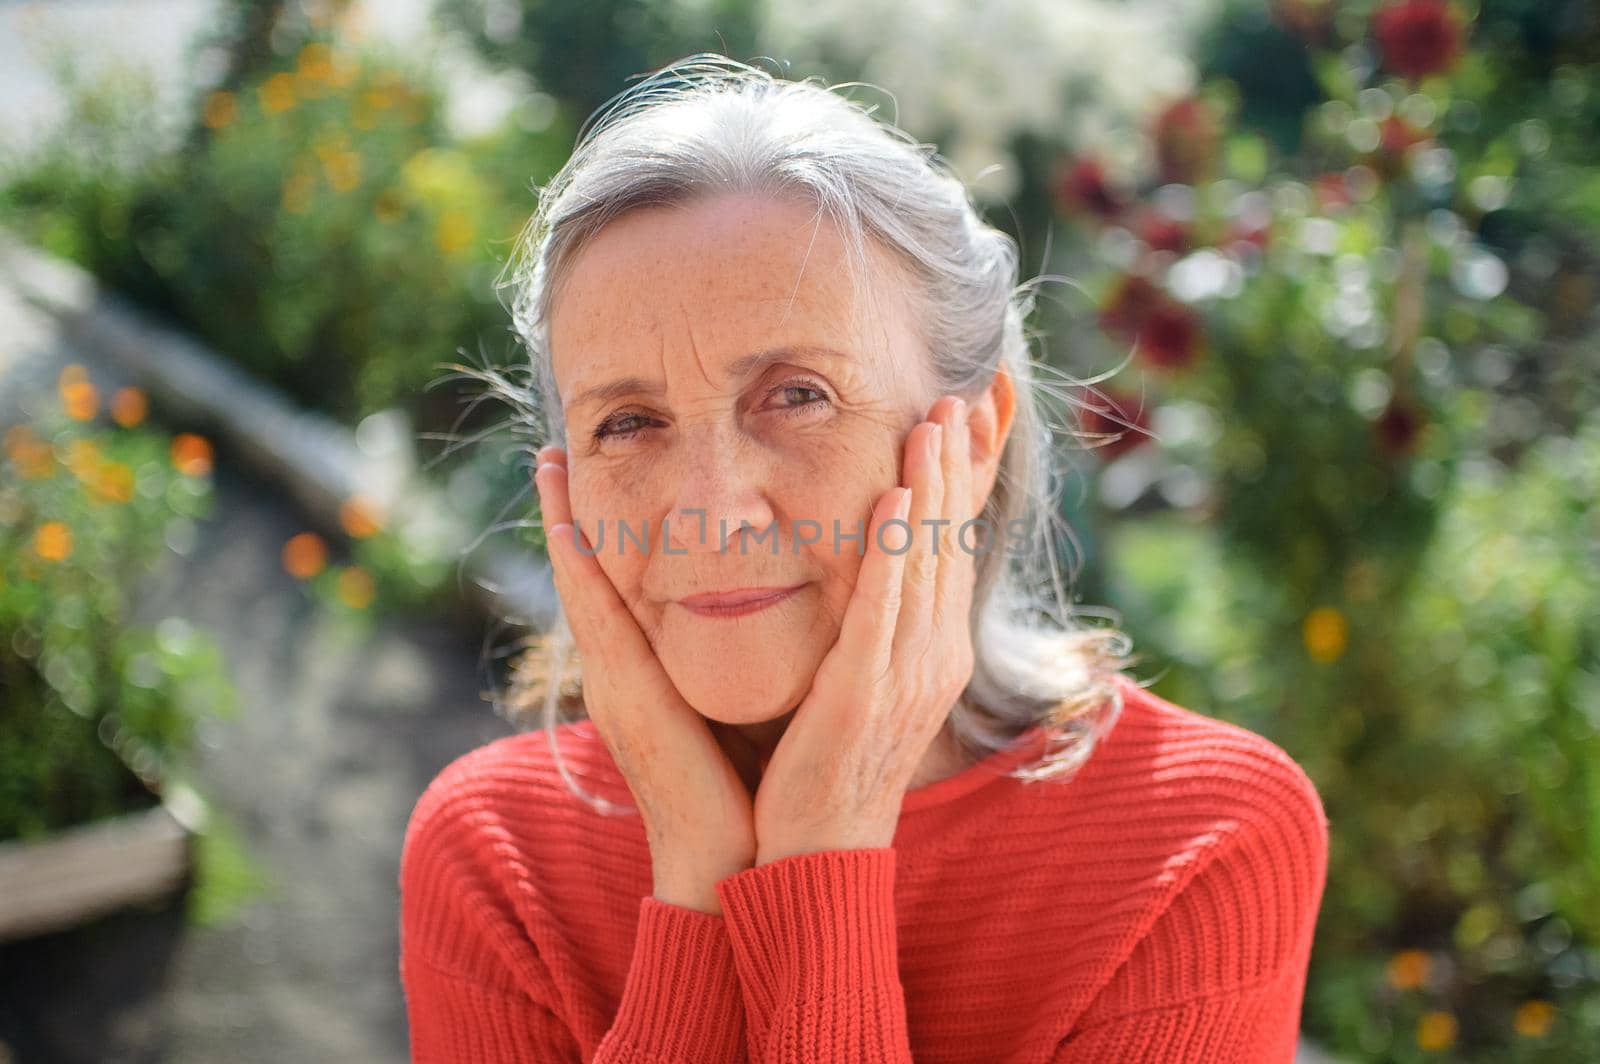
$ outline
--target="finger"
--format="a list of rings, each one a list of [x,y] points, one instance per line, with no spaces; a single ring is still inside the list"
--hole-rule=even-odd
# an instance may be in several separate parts
[[[915,544],[900,550],[906,539],[905,522],[914,503],[911,489],[897,487],[884,494],[875,505],[868,533],[868,546],[841,625],[839,645],[856,651],[861,666],[874,674],[888,667],[898,618],[901,613],[901,594],[906,557],[916,549]],[[891,519],[903,523],[885,528]]]
[[[941,547],[933,521],[943,516],[944,487],[940,467],[943,426],[935,421],[918,425],[910,438],[906,456],[907,482],[912,487],[912,505],[909,519],[914,535],[914,541],[905,563],[901,593],[901,618],[897,625],[894,642],[895,656],[912,661],[919,660],[932,630],[932,612],[939,559],[935,552]]]
[[[972,517],[970,439],[966,403],[958,399],[948,407],[941,472],[946,486],[944,515],[950,522],[946,527],[948,541],[942,547],[935,599],[937,617],[965,622],[975,570],[973,550],[977,545],[975,529],[965,540],[961,534],[961,526]]]
[[[580,652],[587,660],[595,660],[600,653],[631,668],[650,651],[633,617],[605,573],[587,536],[572,523],[567,487],[567,470],[551,463],[540,467],[536,475],[546,527],[546,536],[553,574],[564,610]]]
[[[536,454],[536,467],[549,463],[557,464],[565,467],[567,463],[567,456],[565,450],[558,445],[552,444],[540,448]]]

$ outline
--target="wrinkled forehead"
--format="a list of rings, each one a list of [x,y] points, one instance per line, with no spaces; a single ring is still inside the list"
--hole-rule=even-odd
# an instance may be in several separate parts
[[[868,240],[864,267],[852,274],[846,236],[829,218],[798,202],[725,197],[681,206],[640,208],[610,222],[570,260],[550,316],[552,370],[563,398],[618,373],[666,375],[665,385],[689,371],[713,382],[725,379],[729,368],[752,353],[790,345],[828,346],[853,354],[865,374],[904,373],[911,327],[905,276],[887,254]]]

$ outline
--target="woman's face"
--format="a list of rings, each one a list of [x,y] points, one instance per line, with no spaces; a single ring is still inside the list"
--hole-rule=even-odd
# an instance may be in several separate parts
[[[831,223],[804,204],[724,194],[675,208],[641,208],[612,221],[575,259],[551,316],[551,361],[566,417],[569,490],[573,515],[592,545],[602,533],[598,559],[682,696],[704,716],[728,724],[758,724],[780,717],[804,699],[818,666],[836,640],[860,563],[865,522],[876,499],[899,483],[903,442],[937,397],[903,294],[904,278],[875,246],[879,317],[869,319],[852,300],[841,234]],[[734,616],[708,614],[682,602],[688,596],[753,589],[798,589],[768,607]],[[636,538],[619,539],[624,523]],[[648,553],[638,545],[648,529]]]

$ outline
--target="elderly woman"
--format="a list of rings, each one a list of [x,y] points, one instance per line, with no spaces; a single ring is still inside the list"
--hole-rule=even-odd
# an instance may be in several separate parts
[[[1022,326],[1032,299],[1018,284],[1016,243],[978,218],[964,187],[915,142],[833,91],[711,56],[695,56],[640,83],[610,108],[548,187],[513,259],[514,315],[534,363],[519,406],[542,447],[535,475],[561,617],[544,643],[538,691],[545,727],[495,740],[447,765],[419,799],[407,830],[401,866],[401,970],[416,1061],[667,1061],[1291,1061],[1327,856],[1327,825],[1316,789],[1298,765],[1265,737],[1159,699],[1127,677],[1126,636],[1071,624],[1053,556],[1051,437]]]

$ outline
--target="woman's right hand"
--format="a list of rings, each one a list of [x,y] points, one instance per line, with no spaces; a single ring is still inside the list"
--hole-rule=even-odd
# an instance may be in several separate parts
[[[757,850],[751,793],[700,713],[682,698],[604,570],[590,542],[572,523],[565,450],[551,445],[539,450],[535,478],[555,584],[583,663],[583,690],[587,711],[621,771],[640,810],[651,855],[654,896],[662,901],[718,915],[722,911],[714,888],[718,880],[753,866]]]

